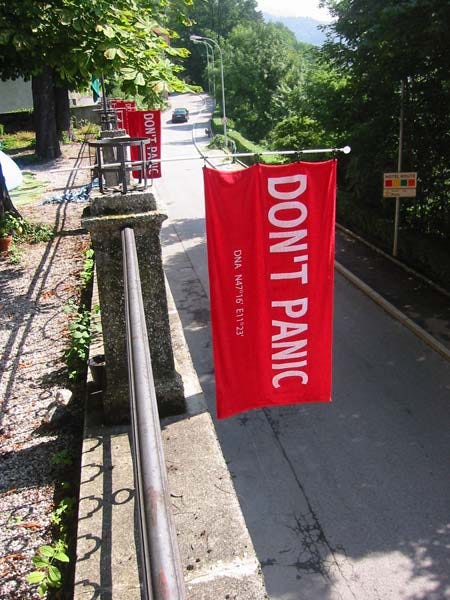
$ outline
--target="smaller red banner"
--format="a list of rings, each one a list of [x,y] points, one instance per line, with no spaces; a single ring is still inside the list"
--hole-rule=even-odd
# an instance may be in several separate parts
[[[160,162],[155,163],[151,161],[161,158],[161,114],[160,110],[137,111],[128,112],[128,117],[129,133],[130,137],[143,137],[147,138],[151,141],[145,145],[145,159],[149,163],[146,172],[148,178],[160,178],[162,175]],[[139,160],[139,151],[138,147],[131,147],[131,156],[132,160]],[[141,175],[139,171],[133,171],[133,176],[137,178]]]
[[[136,110],[136,103],[133,101],[128,101],[116,99],[112,99],[110,102],[111,107],[115,110],[117,117],[118,129],[125,129],[128,135],[131,135],[129,129],[129,120],[128,118],[129,112]]]

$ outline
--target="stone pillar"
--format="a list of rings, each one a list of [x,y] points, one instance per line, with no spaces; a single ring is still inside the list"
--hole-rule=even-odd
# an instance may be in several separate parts
[[[183,413],[185,409],[184,395],[181,378],[175,369],[172,349],[160,243],[160,227],[167,216],[157,210],[155,196],[150,192],[133,192],[125,195],[113,194],[94,197],[83,215],[82,224],[90,232],[95,253],[96,266],[106,364],[106,385],[103,395],[105,420],[111,423],[125,423],[129,418],[129,399],[125,320],[125,311],[121,230],[128,226],[134,229],[152,364],[160,416]]]

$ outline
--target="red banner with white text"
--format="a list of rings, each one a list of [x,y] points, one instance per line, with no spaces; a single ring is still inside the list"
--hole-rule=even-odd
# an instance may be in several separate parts
[[[332,331],[336,174],[336,160],[314,163],[300,162],[279,166],[255,165],[244,170],[228,172],[204,168],[207,240],[217,404],[217,417],[224,418],[251,409],[269,406],[311,402],[329,402],[331,398]]]
[[[119,129],[125,129],[128,135],[130,134],[129,130],[129,126],[128,119],[129,113],[136,110],[136,104],[134,101],[130,101],[118,99],[111,99],[110,104],[111,108],[115,110],[117,117],[117,125]]]
[[[147,138],[151,141],[145,145],[145,157],[148,163],[147,172],[147,177],[154,178],[158,178],[162,176],[161,163],[152,163],[151,161],[161,158],[161,112],[157,110],[136,111],[128,112],[128,132],[131,137],[143,137]],[[139,156],[139,147],[131,146],[131,156],[132,160],[138,160]],[[133,177],[139,177],[139,171],[133,171]]]

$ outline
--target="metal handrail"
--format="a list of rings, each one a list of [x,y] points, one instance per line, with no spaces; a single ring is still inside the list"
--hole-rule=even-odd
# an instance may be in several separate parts
[[[179,550],[171,513],[166,470],[163,452],[160,426],[145,319],[134,232],[132,228],[126,227],[121,232],[123,255],[125,297],[125,313],[133,447],[133,459],[141,541],[141,563],[143,592],[145,600],[185,600],[186,594]]]

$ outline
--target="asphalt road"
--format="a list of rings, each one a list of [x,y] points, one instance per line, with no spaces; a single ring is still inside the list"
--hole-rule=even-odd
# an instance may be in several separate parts
[[[216,423],[217,432],[263,572],[271,600],[325,600],[346,599],[369,600],[442,600],[450,597],[450,368],[447,361],[428,347],[337,273],[335,287],[333,403],[329,405],[304,405],[254,411]],[[214,384],[209,315],[201,160],[163,163],[163,178],[155,184],[160,198],[166,203],[169,217],[163,229],[165,267],[194,363],[210,409],[214,416]],[[192,140],[192,124],[197,121],[196,132],[201,144],[207,141],[204,130],[208,123],[203,96],[175,96],[170,98],[173,106],[187,106],[191,112],[190,124],[170,124],[170,113],[165,114],[163,129],[163,157],[196,155]]]

